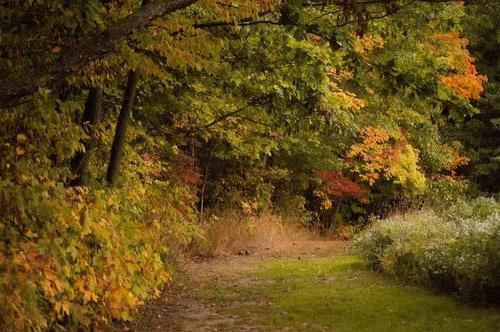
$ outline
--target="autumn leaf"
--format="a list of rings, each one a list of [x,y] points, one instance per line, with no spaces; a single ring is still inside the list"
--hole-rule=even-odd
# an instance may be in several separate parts
[[[16,147],[16,155],[18,156],[22,156],[26,154],[26,150],[24,148],[20,147]]]
[[[17,142],[20,144],[21,144],[25,143],[28,139],[28,137],[24,134],[18,134],[16,137]]]

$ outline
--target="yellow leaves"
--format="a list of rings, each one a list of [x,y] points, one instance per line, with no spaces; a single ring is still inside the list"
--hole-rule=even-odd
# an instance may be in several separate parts
[[[50,200],[38,206],[36,211],[41,217],[37,221],[21,220],[22,224],[10,238],[8,246],[0,239],[0,266],[2,270],[0,283],[8,288],[8,292],[16,296],[2,298],[1,305],[2,318],[12,325],[16,318],[22,316],[23,330],[50,328],[59,321],[66,321],[68,315],[78,318],[78,322],[87,329],[106,330],[95,327],[98,322],[103,322],[111,317],[119,319],[125,311],[129,316],[139,304],[153,294],[159,294],[159,287],[170,278],[159,255],[167,250],[166,235],[173,239],[192,236],[180,223],[184,220],[178,209],[173,207],[188,199],[186,193],[169,191],[173,186],[156,191],[147,186],[141,184],[124,190],[90,190],[86,187],[56,188],[49,193]],[[30,142],[23,137],[19,138],[23,143]]]
[[[84,290],[83,293],[83,295],[84,303],[93,302],[97,302],[99,299],[99,297],[93,292]]]
[[[325,190],[317,190],[319,189],[313,191],[314,195],[320,200],[321,208],[325,210],[326,210],[330,209],[333,205],[333,203],[332,201],[324,191]]]
[[[26,143],[28,139],[28,137],[24,134],[21,133],[16,136],[16,139],[17,143],[22,144]]]
[[[332,69],[333,72],[334,70],[334,74],[341,80],[345,80],[352,79],[354,76],[353,72],[348,70],[338,70]]]
[[[153,23],[154,26],[164,29],[171,31],[169,32],[186,31],[183,29],[186,29],[190,27],[192,28],[192,20],[189,19],[183,16],[176,15],[172,15],[167,18],[165,18],[159,19],[154,22]],[[191,31],[189,32],[195,32],[193,31],[195,30]]]
[[[16,136],[16,140],[19,145],[16,147],[15,151],[17,156],[22,156],[26,155],[27,151],[25,147],[25,143],[28,141],[28,137],[25,134],[21,133]]]
[[[97,282],[95,278],[95,275],[91,273],[86,277],[80,277],[74,282],[73,287],[78,293],[82,295],[84,305],[85,304],[91,302],[96,302],[99,300],[99,296],[95,292],[94,290],[97,286]]]
[[[33,239],[38,237],[38,234],[34,233],[31,229],[28,229],[25,233],[25,234],[28,238]]]
[[[361,128],[360,133],[362,138],[362,142],[354,145],[348,150],[346,156],[349,161],[359,161],[353,167],[352,172],[358,174],[363,181],[367,182],[372,186],[382,176],[389,180],[393,180],[396,183],[416,191],[422,191],[425,187],[425,177],[420,171],[418,165],[418,152],[398,133],[389,134],[386,130],[378,127],[368,126]],[[390,141],[394,139],[394,144]]]
[[[22,147],[16,147],[16,155],[18,156],[22,156],[26,154],[26,150]]]
[[[116,200],[116,199],[115,195],[111,194],[110,194],[107,199],[107,201],[108,205],[112,205],[111,206],[115,204]]]
[[[70,313],[71,303],[67,301],[57,301],[54,305],[54,310],[57,312],[58,316],[62,318],[63,316],[71,314]]]
[[[198,4],[208,10],[221,20],[229,20],[231,19],[236,20],[240,18],[254,17],[258,17],[260,13],[270,11],[281,2],[277,0],[261,0],[257,1],[253,0],[240,0],[236,2],[228,0],[218,1],[220,0],[200,0]]]
[[[172,279],[170,274],[166,271],[162,271],[160,275],[161,280],[165,283],[168,281],[170,281]],[[158,288],[155,292],[157,296],[160,295],[160,292]]]
[[[242,209],[245,213],[250,214],[254,212],[258,209],[258,202],[256,201],[250,202],[252,201],[242,201],[240,204]]]
[[[105,299],[109,304],[111,313],[114,318],[120,318],[123,314],[123,312],[129,312],[129,310],[122,310],[125,308],[132,308],[138,305],[140,302],[129,290],[123,287],[118,287],[111,291],[106,293]]]
[[[334,104],[341,105],[352,110],[359,110],[365,106],[364,100],[358,98],[355,94],[348,91],[344,90],[339,86],[340,82],[352,78],[353,73],[348,71],[342,70],[331,69],[328,75],[328,86],[330,91],[329,98],[332,101],[329,103]]]
[[[20,250],[14,255],[14,261],[18,266],[23,266],[26,271],[29,271],[39,269],[43,262],[39,260],[40,253],[34,245],[30,242],[21,242],[19,245]]]
[[[407,144],[401,150],[397,158],[397,162],[391,162],[388,167],[387,174],[395,179],[395,183],[397,183],[412,189],[412,191],[421,192],[425,189],[426,183],[425,176],[419,171],[418,162],[418,153],[411,145]]]
[[[354,37],[354,39],[353,46],[356,52],[360,53],[364,53],[369,52],[375,49],[382,48],[384,45],[384,41],[382,37],[381,36],[368,33],[367,33],[360,37]]]
[[[348,151],[346,156],[350,159],[358,158],[364,161],[364,167],[366,171],[362,174],[361,178],[366,181],[371,185],[379,178],[379,172],[382,171],[385,166],[384,158],[386,147],[385,145],[388,141],[390,136],[385,130],[377,127],[367,126],[360,129],[360,134],[363,140],[362,143],[353,145]],[[355,173],[361,173],[360,169],[355,169]]]
[[[55,272],[51,270],[43,270],[40,281],[39,282],[45,295],[48,299],[53,301],[57,295],[61,293],[65,290],[64,286],[59,279]]]

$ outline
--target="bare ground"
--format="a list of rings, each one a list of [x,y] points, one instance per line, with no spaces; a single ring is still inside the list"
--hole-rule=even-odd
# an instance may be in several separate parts
[[[319,257],[334,256],[345,249],[345,242],[339,241],[305,240],[282,240],[271,243],[259,249],[243,251],[238,255],[228,255],[212,259],[186,258],[183,265],[183,270],[178,272],[176,279],[170,286],[159,298],[146,304],[138,314],[136,320],[126,324],[120,324],[114,327],[113,331],[269,331],[267,327],[240,321],[239,316],[224,313],[219,304],[197,300],[194,295],[205,285],[209,284],[216,288],[231,286],[246,285],[262,282],[254,277],[251,272],[257,264],[274,259],[286,258],[309,259]],[[242,304],[236,300],[230,303],[225,303],[221,306],[237,306]]]

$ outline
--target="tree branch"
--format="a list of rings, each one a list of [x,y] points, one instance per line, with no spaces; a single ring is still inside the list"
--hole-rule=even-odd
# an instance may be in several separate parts
[[[26,74],[19,78],[7,77],[3,78],[0,82],[1,89],[0,92],[0,107],[8,107],[19,103],[19,99],[28,95],[36,91],[39,87],[50,86],[50,84],[63,79],[67,76],[76,72],[91,61],[101,57],[112,51],[118,43],[144,27],[157,18],[187,7],[197,2],[199,0],[152,0],[139,11],[127,17],[110,27],[98,36],[88,36],[84,38],[75,46],[65,51],[60,54],[60,61]]]

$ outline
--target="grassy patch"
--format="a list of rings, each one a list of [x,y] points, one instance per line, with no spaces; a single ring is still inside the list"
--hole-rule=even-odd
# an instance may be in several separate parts
[[[214,302],[227,314],[238,315],[242,323],[257,326],[265,326],[277,329],[287,327],[300,331],[320,331],[325,330],[352,331],[494,331],[500,330],[500,310],[496,308],[483,308],[470,306],[456,301],[450,296],[433,293],[417,287],[403,285],[368,270],[357,257],[344,256],[339,258],[299,260],[277,260],[256,265],[253,274],[248,282],[228,283],[230,284],[208,282],[199,291],[198,298]]]

